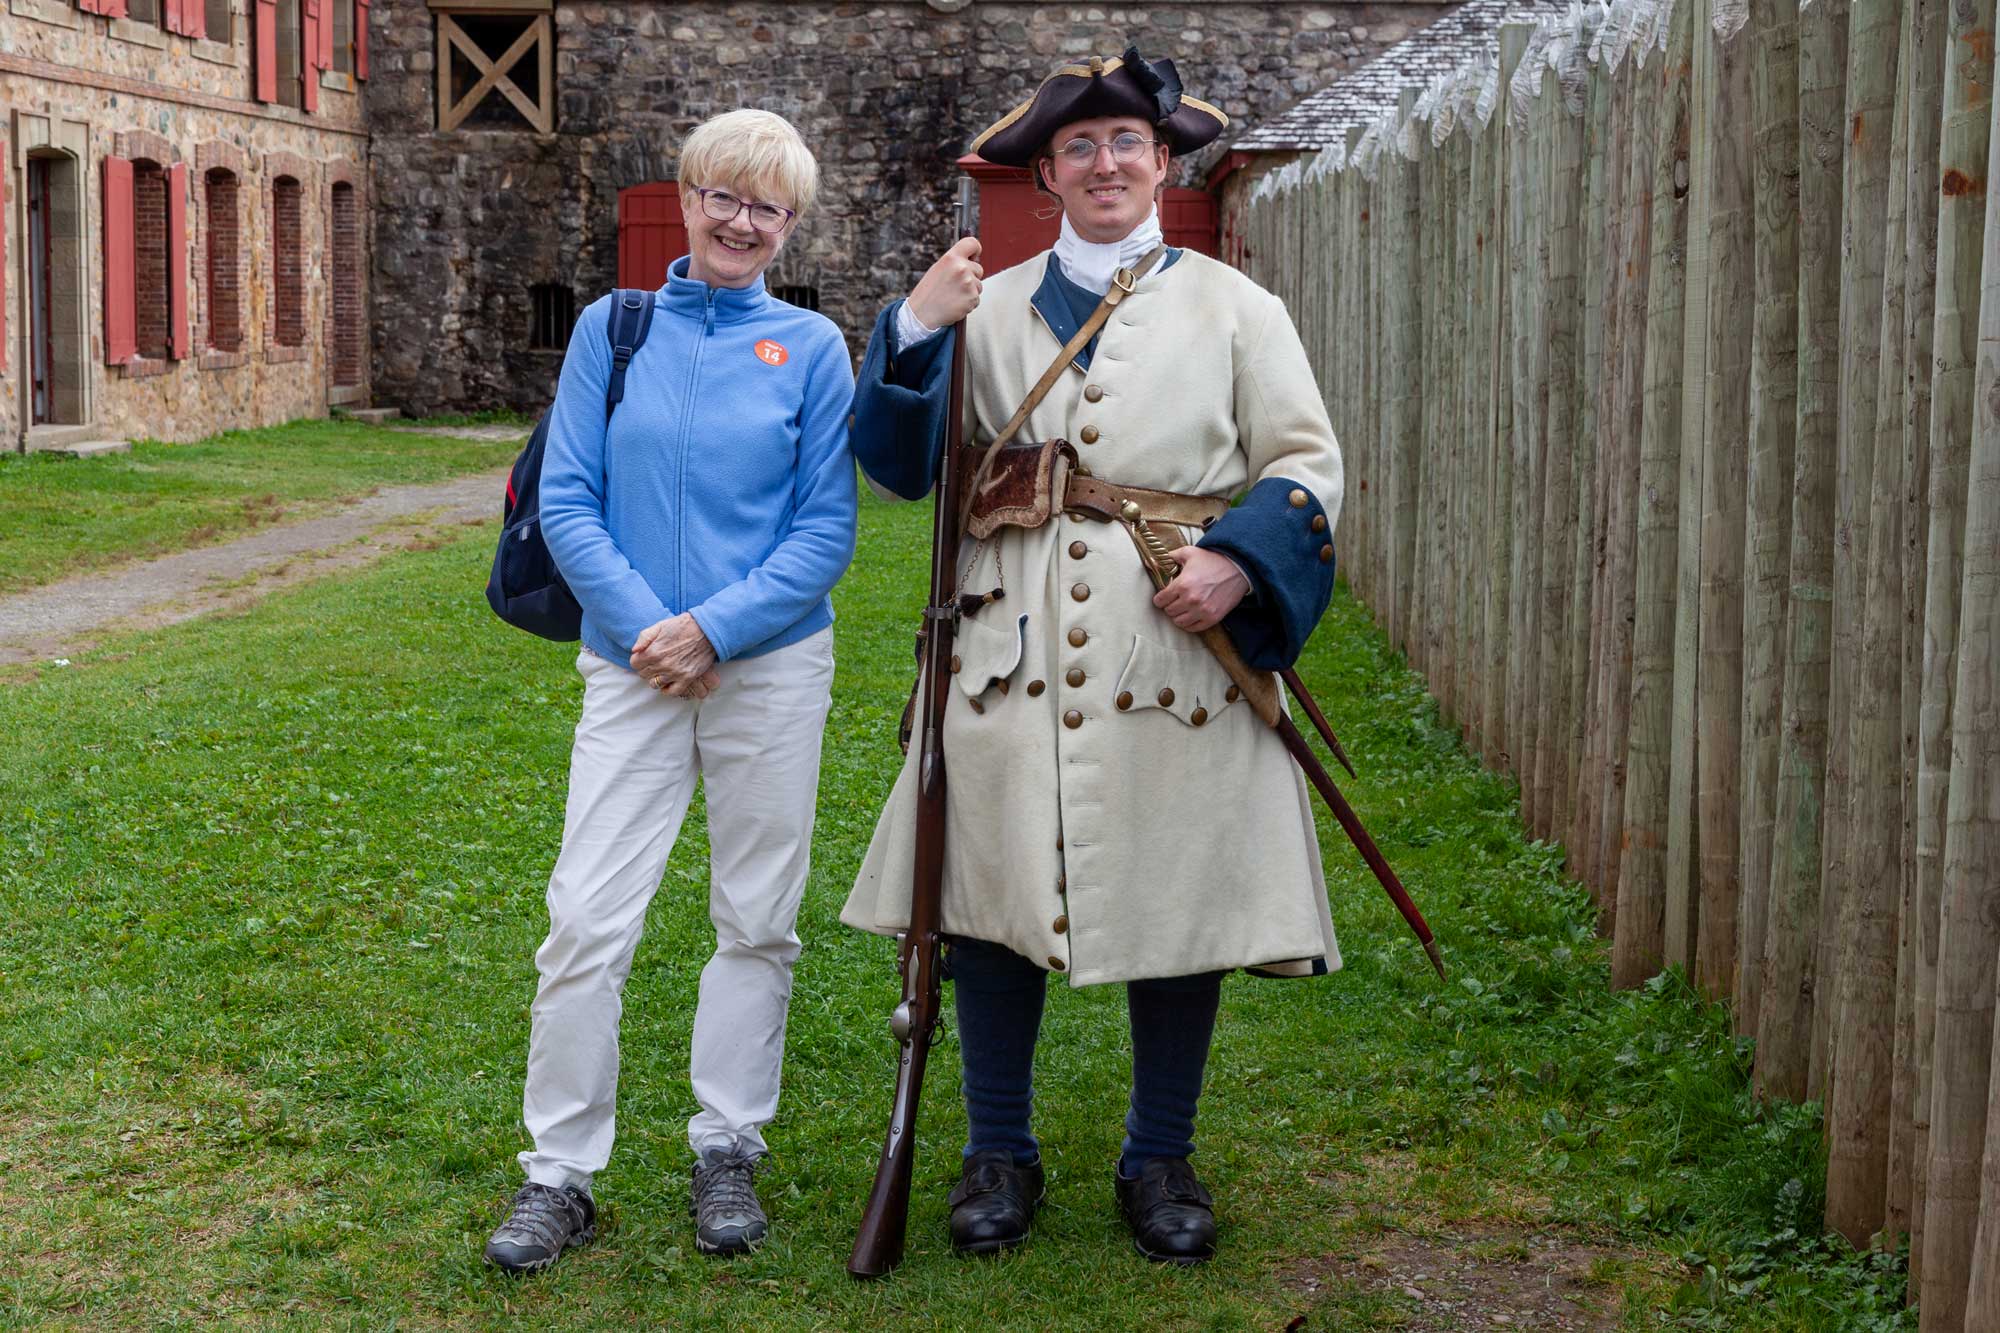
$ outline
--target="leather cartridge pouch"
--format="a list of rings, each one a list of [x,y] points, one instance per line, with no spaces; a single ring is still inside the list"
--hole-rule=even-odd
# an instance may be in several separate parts
[[[1078,463],[1076,452],[1066,441],[1054,439],[1036,443],[1011,443],[1001,448],[986,473],[977,493],[968,496],[964,528],[974,539],[985,540],[1001,527],[1014,526],[1031,529],[1047,523],[1062,509],[1070,478]],[[977,470],[977,455],[987,451],[967,449],[964,463],[970,474]]]

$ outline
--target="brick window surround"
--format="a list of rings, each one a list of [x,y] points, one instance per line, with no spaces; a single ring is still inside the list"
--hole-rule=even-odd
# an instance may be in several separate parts
[[[199,350],[202,369],[215,370],[241,365],[247,360],[245,294],[249,285],[245,184],[249,163],[241,148],[219,140],[196,146],[198,223],[197,270],[200,279]]]
[[[328,262],[328,295],[325,333],[331,385],[344,388],[360,386],[365,382],[367,334],[365,272],[366,211],[365,182],[351,161],[336,159],[325,162],[324,229]]]
[[[293,154],[274,152],[263,156],[266,235],[270,261],[263,341],[266,362],[304,361],[312,356],[306,338],[311,287],[311,257],[316,251],[314,238],[306,234],[312,212],[304,201],[313,195],[316,180],[312,162]]]

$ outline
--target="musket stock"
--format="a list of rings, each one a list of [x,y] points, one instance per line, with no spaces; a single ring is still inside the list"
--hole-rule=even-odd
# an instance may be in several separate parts
[[[946,440],[938,473],[934,510],[931,574],[920,667],[921,728],[916,834],[910,921],[898,951],[903,991],[890,1023],[900,1051],[887,1134],[847,1268],[855,1278],[883,1277],[903,1257],[921,1091],[929,1049],[941,1014],[941,925],[945,827],[946,765],[942,729],[950,682],[949,664],[958,612],[955,565],[959,545],[960,479],[956,465],[962,447],[965,367],[965,331],[962,323],[954,329]],[[976,234],[974,181],[961,177],[957,207],[960,237]]]

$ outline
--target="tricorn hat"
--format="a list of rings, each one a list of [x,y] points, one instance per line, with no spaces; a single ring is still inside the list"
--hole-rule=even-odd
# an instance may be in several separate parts
[[[1033,95],[979,135],[971,144],[971,151],[987,161],[1008,166],[1029,167],[1059,128],[1073,121],[1100,116],[1133,116],[1152,125],[1175,154],[1186,153],[1212,142],[1229,123],[1221,109],[1184,94],[1173,64],[1168,58],[1147,62],[1133,45],[1119,58],[1091,57],[1087,64],[1064,64],[1041,83]]]

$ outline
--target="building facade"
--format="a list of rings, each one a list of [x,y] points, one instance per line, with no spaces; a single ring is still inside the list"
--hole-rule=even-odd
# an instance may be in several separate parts
[[[197,439],[220,430],[324,414],[331,404],[366,401],[370,389],[368,328],[373,232],[363,91],[368,71],[369,0],[0,0],[0,448],[54,447],[81,439]]]
[[[543,404],[551,396],[570,322],[579,308],[615,285],[657,285],[666,259],[683,252],[676,178],[677,144],[704,117],[742,105],[768,108],[796,123],[822,163],[821,198],[766,279],[778,294],[828,313],[859,348],[881,304],[908,289],[950,238],[951,182],[968,141],[1066,58],[1118,52],[1134,41],[1148,57],[1172,56],[1191,92],[1224,108],[1236,131],[1274,114],[1455,7],[1420,3],[1236,3],[1229,0],[1156,0],[1131,6],[995,0],[709,0],[693,3],[587,0],[376,0],[372,34],[374,74],[367,87],[377,236],[372,312],[376,399],[421,412]],[[1181,183],[1199,185],[1228,138],[1183,165]]]

